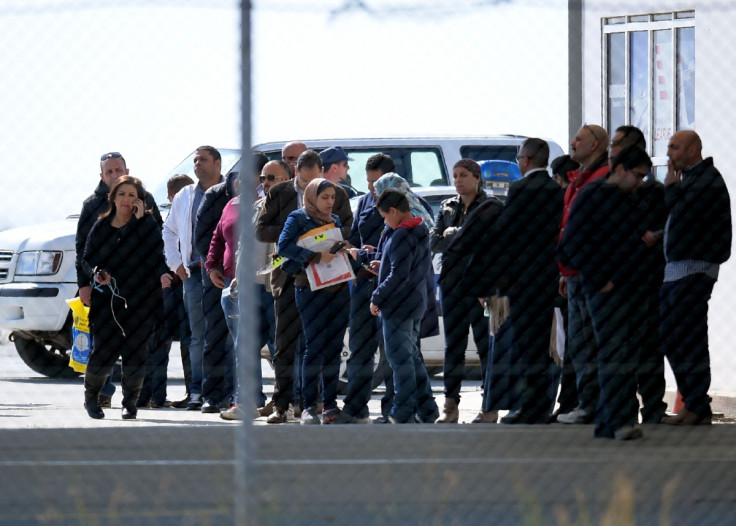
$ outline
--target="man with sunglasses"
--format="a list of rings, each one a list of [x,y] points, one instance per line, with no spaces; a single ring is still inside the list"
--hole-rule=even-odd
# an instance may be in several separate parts
[[[270,424],[278,424],[287,422],[287,412],[291,402],[299,403],[294,394],[294,362],[303,328],[295,300],[294,276],[276,268],[270,275],[276,315],[275,353],[274,358],[275,381],[274,392],[272,400],[274,411],[266,422]],[[306,150],[298,158],[295,178],[290,181],[283,181],[270,187],[256,224],[255,235],[259,241],[267,243],[277,243],[289,215],[293,211],[301,208],[304,190],[310,181],[322,175],[322,159],[314,150]],[[336,188],[336,196],[332,211],[341,218],[343,238],[348,239],[352,223],[353,216],[346,193],[340,188]]]
[[[560,263],[559,293],[568,299],[568,343],[567,352],[576,374],[579,406],[571,412],[558,415],[557,422],[569,424],[586,424],[592,422],[598,398],[598,387],[596,361],[596,346],[586,300],[582,290],[578,272]],[[581,165],[578,169],[569,173],[570,183],[566,189],[560,234],[560,240],[564,235],[567,221],[572,207],[580,192],[586,185],[607,175],[609,171],[607,150],[609,145],[609,137],[605,129],[597,125],[583,124],[577,132],[571,143],[570,158]]]
[[[572,207],[563,236],[557,248],[560,261],[567,269],[576,269],[591,318],[597,348],[596,359],[599,394],[597,405],[594,409],[595,436],[623,440],[639,438],[643,435],[638,427],[637,370],[639,365],[638,346],[634,341],[637,328],[638,300],[637,291],[642,287],[646,277],[640,266],[647,248],[642,238],[644,211],[635,192],[653,164],[646,152],[635,146],[629,146],[621,151],[612,161],[613,170],[607,178],[593,181],[582,190]]]
[[[84,201],[78,222],[75,240],[76,255],[75,264],[80,299],[85,305],[90,306],[92,288],[88,277],[82,267],[82,258],[88,234],[100,215],[108,210],[109,205],[108,196],[111,187],[118,178],[130,174],[125,160],[119,152],[109,152],[100,157],[100,181],[92,194]],[[100,399],[100,407],[110,407],[111,399],[115,389],[108,376],[107,381],[101,392]],[[163,221],[154,199],[150,193],[146,192],[145,202],[146,208],[152,210],[154,218],[159,225],[163,226]]]
[[[549,160],[549,144],[540,138],[528,138],[521,147],[516,158],[523,178],[511,184],[501,215],[493,225],[492,241],[482,246],[487,247],[476,268],[489,277],[494,289],[473,291],[475,297],[490,297],[498,291],[499,295],[508,296],[510,307],[510,329],[512,344],[508,350],[497,341],[492,345],[485,377],[485,391],[484,410],[488,412],[507,408],[513,410],[500,421],[505,424],[548,424],[553,406],[555,392],[549,386],[553,364],[549,351],[550,334],[556,294],[557,276],[555,249],[563,204],[563,190],[550,176],[546,168]]]

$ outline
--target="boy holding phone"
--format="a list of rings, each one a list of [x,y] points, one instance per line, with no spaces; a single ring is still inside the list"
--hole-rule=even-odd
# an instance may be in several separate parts
[[[421,320],[429,300],[424,281],[431,265],[431,256],[429,248],[429,230],[421,218],[412,216],[408,201],[402,192],[388,188],[377,198],[376,207],[385,223],[393,232],[385,243],[379,271],[378,285],[371,298],[370,311],[374,316],[381,315],[387,359],[393,371],[395,396],[389,415],[390,423],[414,423],[415,416],[424,422],[428,416],[438,414],[438,409],[433,397],[428,375],[419,353],[418,343]]]

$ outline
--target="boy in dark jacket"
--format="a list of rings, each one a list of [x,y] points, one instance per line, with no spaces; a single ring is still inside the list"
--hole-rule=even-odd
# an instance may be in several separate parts
[[[600,394],[595,413],[595,436],[625,440],[642,437],[641,429],[637,428],[639,403],[636,397],[636,371],[638,364],[637,348],[631,341],[635,327],[634,322],[638,311],[634,292],[642,286],[643,278],[638,268],[646,248],[642,238],[639,202],[634,192],[653,165],[646,152],[634,146],[625,149],[612,161],[613,169],[608,178],[595,181],[586,186],[572,207],[564,235],[558,247],[559,260],[565,267],[579,272],[586,301],[589,307],[598,349],[597,366]]]
[[[432,395],[428,375],[420,356],[417,344],[422,317],[427,307],[428,300],[425,279],[431,265],[431,256],[428,243],[429,231],[422,219],[413,217],[406,197],[397,190],[387,189],[379,196],[376,205],[387,226],[395,231],[384,247],[379,272],[379,283],[372,296],[370,310],[374,316],[381,314],[387,359],[394,373],[394,402],[388,418],[393,423],[413,423],[415,418],[421,422],[433,422],[440,414]]]

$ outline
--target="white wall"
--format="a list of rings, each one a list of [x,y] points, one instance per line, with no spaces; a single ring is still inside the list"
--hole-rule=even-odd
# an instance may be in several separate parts
[[[696,68],[696,130],[704,142],[704,156],[711,156],[724,177],[731,196],[732,216],[736,217],[736,151],[731,126],[736,119],[736,69],[731,66],[736,58],[736,4],[732,7],[725,2],[660,0],[629,2],[612,2],[596,0],[584,2],[583,29],[583,108],[585,123],[603,122],[605,108],[602,97],[603,82],[602,19],[606,17],[695,10]],[[736,393],[736,353],[733,345],[736,340],[736,276],[736,255],[721,268],[721,274],[710,303],[709,332],[711,355],[712,379],[711,392]],[[668,387],[675,387],[669,374]]]

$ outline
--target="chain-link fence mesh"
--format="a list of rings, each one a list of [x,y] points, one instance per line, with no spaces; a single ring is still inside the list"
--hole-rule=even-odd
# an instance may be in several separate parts
[[[0,345],[1,521],[10,524],[729,524],[734,522],[733,435],[734,402],[731,235],[732,156],[725,123],[732,105],[727,50],[736,12],[725,2],[364,1],[179,2],[113,4],[61,0],[30,4],[0,1],[0,24],[6,43],[2,102],[6,135],[0,158],[4,207],[0,235],[0,330],[9,340]],[[77,296],[92,305],[89,328],[64,302]],[[91,337],[92,354],[82,375],[67,365],[84,358]],[[341,238],[349,243],[334,255],[329,250]],[[38,224],[80,212],[62,223]]]

